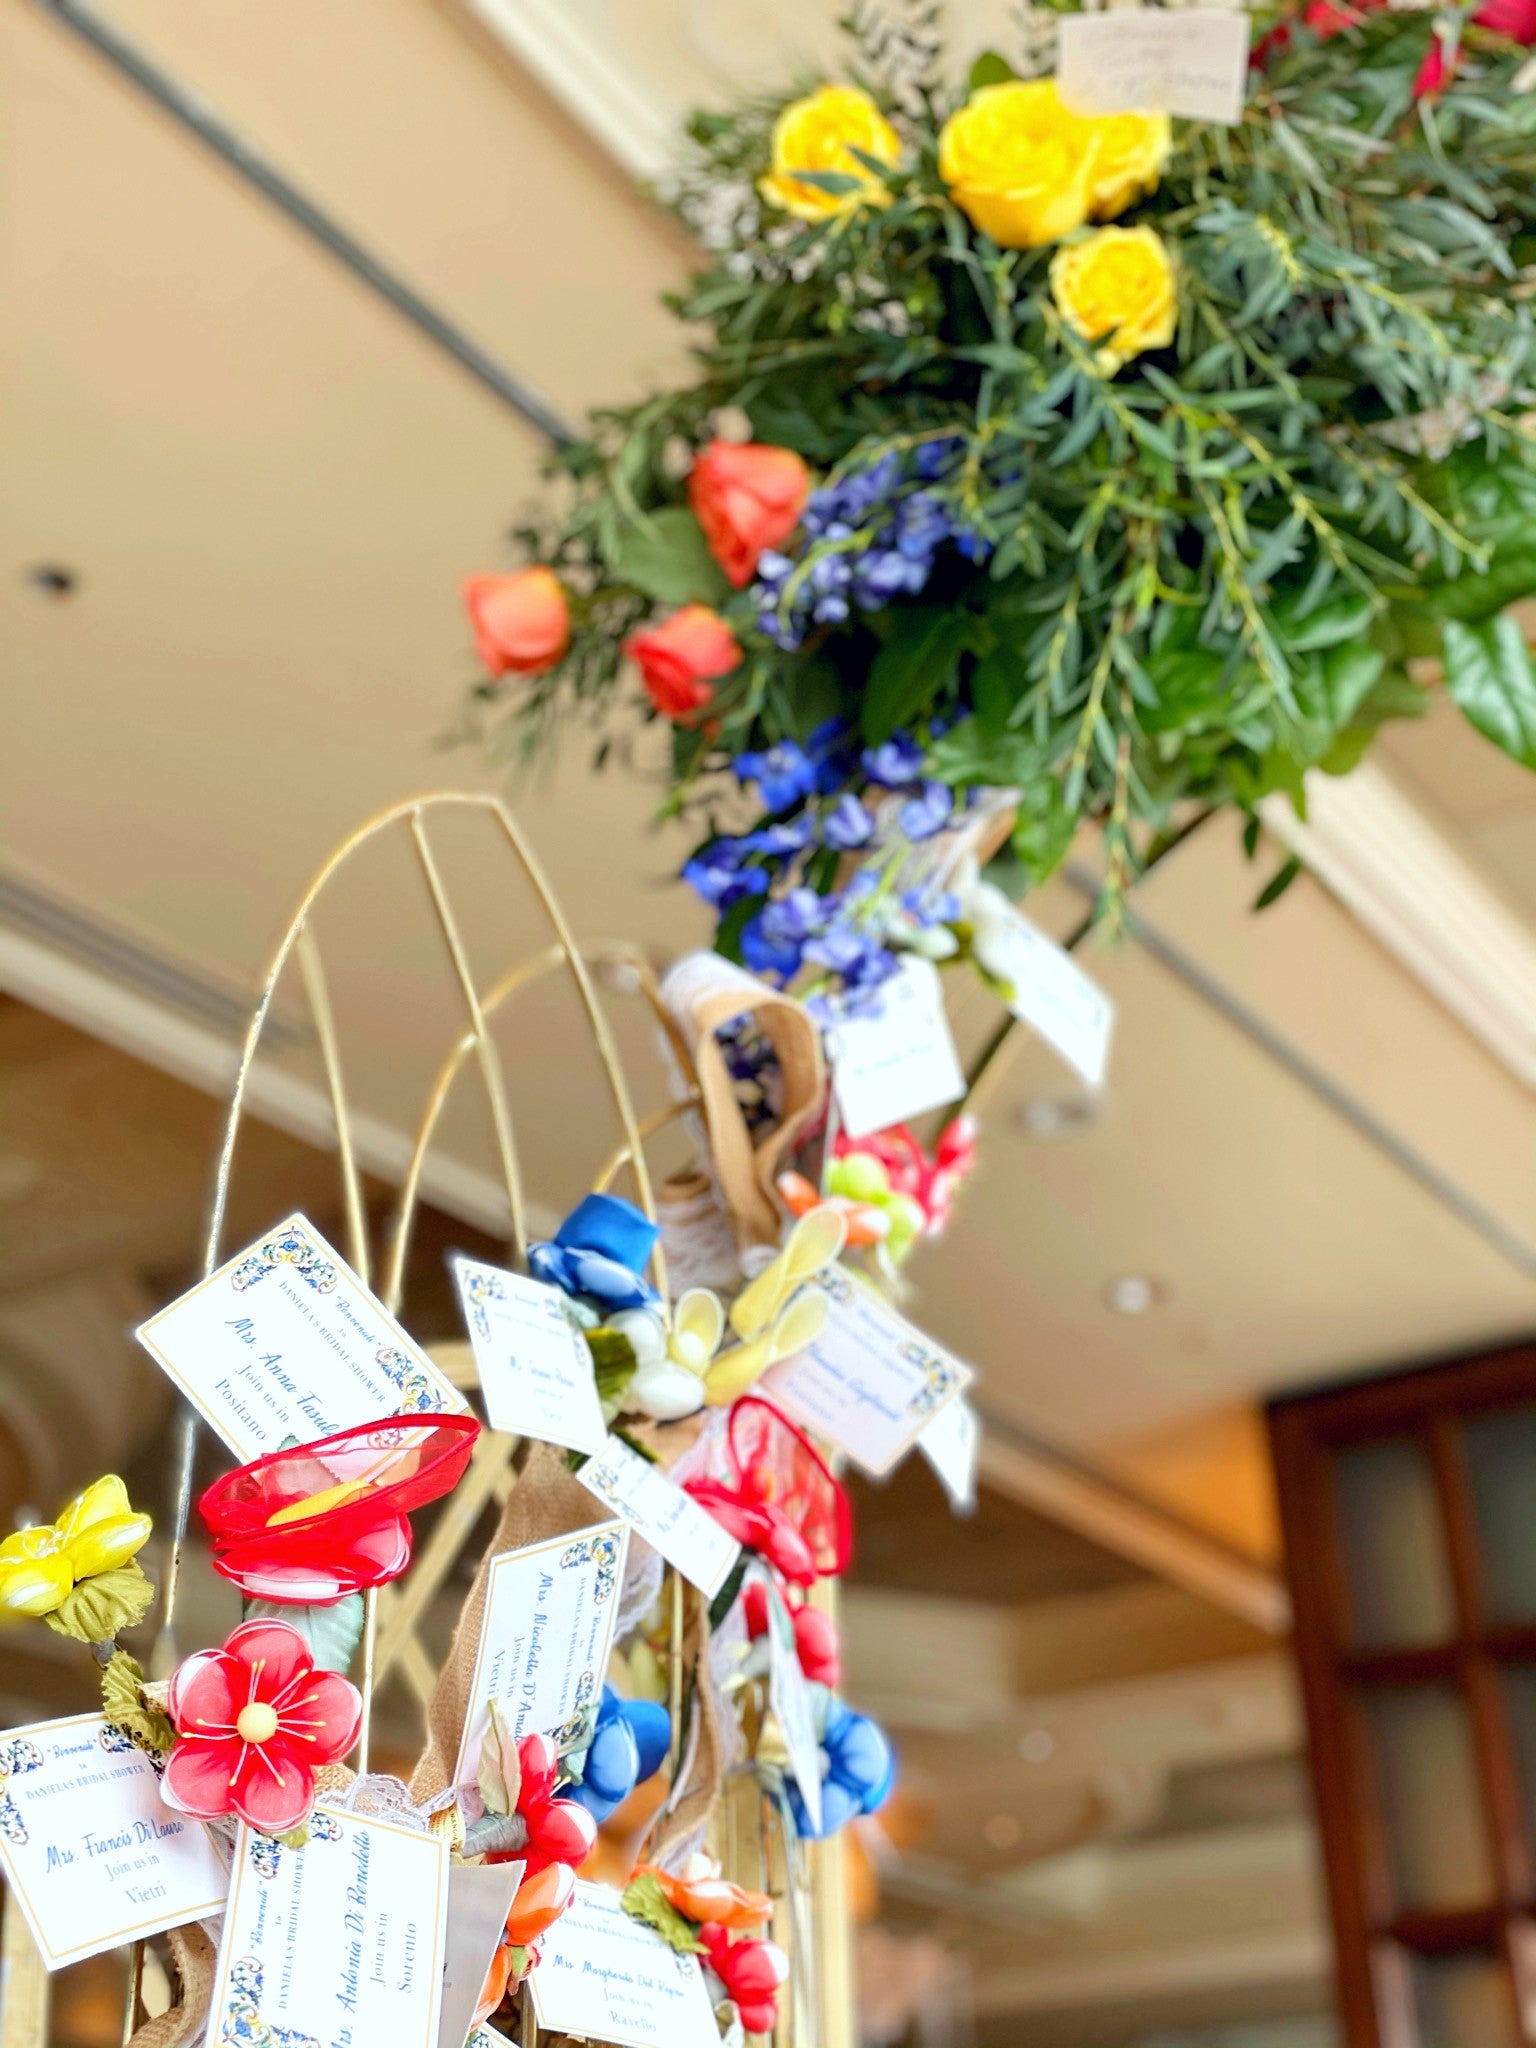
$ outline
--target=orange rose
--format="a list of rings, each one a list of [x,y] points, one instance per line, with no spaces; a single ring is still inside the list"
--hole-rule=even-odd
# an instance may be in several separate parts
[[[742,650],[727,624],[707,605],[686,605],[661,624],[635,633],[624,644],[624,651],[639,665],[645,690],[657,712],[676,721],[687,720],[713,699],[712,680],[730,673],[740,663]]]
[[[695,460],[689,478],[689,498],[712,554],[734,588],[742,588],[750,581],[761,553],[784,542],[797,524],[810,486],[806,464],[792,450],[760,444],[740,444],[715,440]]]
[[[541,565],[510,574],[472,576],[464,583],[464,594],[474,632],[477,652],[488,671],[497,678],[511,672],[532,676],[547,670],[562,658],[570,642],[570,618],[566,596],[557,575]]]
[[[764,1924],[772,1917],[773,1901],[767,1895],[750,1891],[718,1875],[719,1865],[703,1855],[691,1858],[683,1874],[673,1874],[653,1866],[639,1865],[633,1876],[653,1876],[667,1901],[679,1913],[695,1923],[717,1925],[738,1933]]]

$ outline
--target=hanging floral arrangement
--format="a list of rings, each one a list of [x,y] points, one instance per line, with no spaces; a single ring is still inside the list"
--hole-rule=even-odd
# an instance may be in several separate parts
[[[559,511],[518,537],[531,566],[469,586],[485,680],[475,689],[475,723],[500,754],[536,751],[572,718],[588,727],[639,702],[672,731],[669,807],[701,824],[686,878],[719,915],[719,948],[761,973],[859,990],[879,985],[902,950],[967,955],[985,919],[975,859],[998,859],[1012,895],[1050,875],[1085,822],[1103,828],[1111,899],[1190,807],[1251,813],[1263,797],[1354,766],[1381,725],[1425,710],[1427,657],[1473,725],[1514,757],[1536,767],[1536,675],[1511,604],[1536,591],[1529,264],[1536,171],[1536,96],[1524,91],[1531,9],[1499,0],[1468,13],[1320,1],[1261,23],[1244,118],[1232,128],[1135,113],[1089,118],[1065,104],[1039,51],[985,55],[966,78],[949,74],[924,8],[902,29],[868,9],[844,80],[694,119],[671,199],[707,253],[674,309],[698,339],[690,382],[595,419],[554,461],[567,487]]]

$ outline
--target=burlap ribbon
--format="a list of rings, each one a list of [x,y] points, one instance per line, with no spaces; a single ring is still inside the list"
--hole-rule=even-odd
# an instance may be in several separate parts
[[[803,1005],[715,954],[701,951],[684,957],[669,970],[662,984],[662,996],[691,1050],[715,1177],[742,1245],[778,1245],[782,1215],[773,1189],[776,1173],[821,1112],[826,1074],[819,1033]],[[742,1112],[725,1056],[715,1036],[717,1029],[740,1018],[749,1018],[772,1047],[780,1071],[779,1117],[765,1135],[754,1136]]]

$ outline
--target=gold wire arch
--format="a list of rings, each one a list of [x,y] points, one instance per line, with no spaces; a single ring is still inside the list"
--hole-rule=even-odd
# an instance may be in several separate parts
[[[700,1097],[688,1049],[666,1009],[651,964],[633,947],[608,943],[581,949],[537,857],[507,807],[492,794],[435,791],[404,800],[368,818],[332,852],[305,888],[269,963],[244,1037],[216,1161],[202,1259],[204,1278],[220,1263],[238,1140],[272,1002],[290,964],[296,966],[324,1071],[335,1137],[348,1260],[392,1312],[398,1310],[426,1163],[455,1083],[472,1063],[481,1078],[506,1200],[509,1243],[520,1263],[528,1251],[527,1210],[501,1055],[488,1023],[520,994],[564,970],[572,980],[607,1087],[620,1139],[592,1177],[593,1189],[606,1189],[627,1168],[638,1205],[655,1221],[657,1204],[644,1144],[697,1107]],[[464,1011],[464,1028],[447,1052],[427,1093],[400,1188],[383,1231],[383,1255],[375,1269],[344,1067],[314,912],[339,871],[360,851],[392,830],[407,834]],[[395,1666],[424,1705],[437,1674],[417,1626],[455,1564],[488,1500],[503,1504],[512,1490],[518,1440],[486,1432],[404,1584],[366,1595],[358,1768],[368,1769],[373,1693]],[[483,993],[478,987],[428,827],[445,812],[480,813],[495,827],[553,937],[548,945],[511,966]],[[643,1119],[636,1114],[608,1017],[598,997],[594,969],[643,999],[660,1026],[683,1081],[672,1101]],[[175,1612],[190,1506],[198,1421],[189,1410],[183,1417],[176,1459],[176,1495],[154,1668],[163,1672],[175,1659]],[[141,2017],[143,1944],[132,1951],[123,2039],[129,2041]],[[659,1242],[652,1256],[653,1278],[666,1302],[665,1259]]]

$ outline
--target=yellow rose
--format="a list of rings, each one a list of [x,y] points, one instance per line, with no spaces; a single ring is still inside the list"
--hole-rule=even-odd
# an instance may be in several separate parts
[[[1167,114],[1126,112],[1095,120],[1098,142],[1089,190],[1090,218],[1109,221],[1123,212],[1129,205],[1155,191],[1171,147],[1171,125]]]
[[[1166,245],[1150,227],[1103,227],[1056,252],[1049,273],[1053,300],[1065,323],[1087,342],[1109,341],[1095,353],[1097,366],[1110,375],[1139,352],[1168,345],[1174,337],[1178,311],[1175,278]]]
[[[0,1541],[0,1620],[8,1616],[42,1616],[56,1612],[77,1583],[124,1566],[142,1547],[153,1527],[149,1515],[133,1511],[122,1479],[110,1474],[90,1486],[62,1512],[56,1524],[25,1528]]]
[[[939,171],[952,197],[976,227],[1005,248],[1034,248],[1062,238],[1086,221],[1101,124],[1070,111],[1062,101],[1053,80],[1007,82],[979,89],[945,124],[940,136]]]
[[[893,168],[900,159],[900,141],[872,98],[858,88],[827,85],[808,97],[786,105],[776,118],[772,138],[772,172],[758,182],[764,199],[806,221],[821,221],[867,203],[887,205],[889,196],[881,180],[853,151]],[[802,173],[829,173],[858,180],[858,189],[836,193],[803,182]]]

